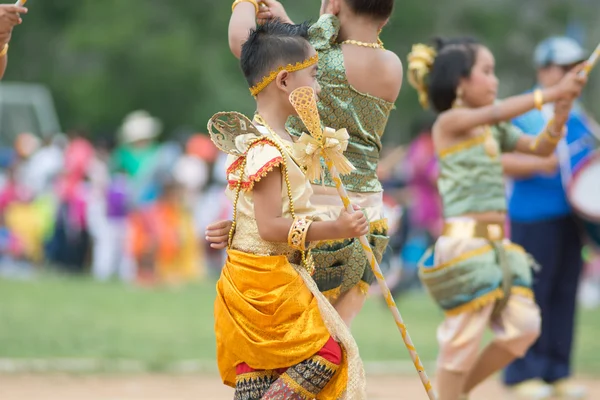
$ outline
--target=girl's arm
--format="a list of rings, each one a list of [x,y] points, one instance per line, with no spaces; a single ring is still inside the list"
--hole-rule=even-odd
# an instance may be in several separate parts
[[[285,9],[282,4],[278,1],[274,0],[262,0],[262,4],[265,6],[261,6],[257,18],[259,21],[271,19],[278,19],[282,22],[290,24],[294,24],[287,14]]]
[[[456,136],[463,135],[475,128],[484,125],[493,125],[503,121],[508,121],[533,109],[536,105],[535,93],[528,93],[508,98],[497,104],[476,108],[457,108],[449,110],[440,115],[438,122],[441,131],[449,135]],[[542,91],[544,102],[554,102],[560,97],[561,91],[556,86]]]
[[[548,157],[541,157],[529,155],[512,153],[507,153],[502,156],[502,165],[505,174],[513,178],[521,179],[525,179],[537,174],[550,174],[555,173],[558,167],[558,160],[556,156]]]
[[[287,242],[289,233],[294,221],[282,216],[283,205],[281,195],[283,182],[281,168],[275,168],[259,181],[255,183],[252,191],[254,203],[255,216],[257,223],[259,234],[263,240],[271,242]],[[343,212],[337,221],[316,221],[311,224],[306,235],[307,242],[350,238],[360,236],[367,233],[369,228],[366,218],[362,212],[350,214]]]
[[[484,125],[493,125],[499,122],[510,120],[536,107],[540,107],[544,103],[553,103],[562,98],[571,100],[578,97],[587,80],[586,76],[579,76],[579,72],[583,68],[583,64],[570,71],[556,86],[541,90],[541,99],[537,98],[539,96],[538,91],[511,97],[497,104],[476,108],[457,108],[449,110],[441,114],[438,120],[438,125],[441,131],[448,135],[457,136],[463,135],[475,128]]]
[[[573,104],[573,100],[560,100],[555,103],[554,117],[548,124],[541,133],[535,136],[522,135],[518,140],[515,147],[516,152],[546,157],[553,154],[559,141],[561,140],[565,133],[565,126],[568,120],[571,109]]]
[[[250,30],[256,28],[256,17],[257,11],[255,5],[256,2],[246,1],[237,4],[233,10],[230,20],[228,31],[228,37],[230,49],[235,57],[239,59],[241,56],[241,51],[243,43],[247,40]]]

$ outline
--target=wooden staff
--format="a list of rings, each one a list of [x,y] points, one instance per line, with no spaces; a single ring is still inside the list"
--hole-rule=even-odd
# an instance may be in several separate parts
[[[290,96],[290,101],[298,113],[314,140],[305,137],[304,142],[309,144],[306,148],[306,152],[312,151],[313,163],[317,161],[313,155],[317,154],[323,157],[335,183],[336,188],[347,212],[351,213],[355,212],[351,204],[350,199],[342,183],[336,164],[332,159],[340,158],[342,151],[345,147],[340,146],[339,136],[335,135],[335,131],[329,128],[323,133],[317,108],[314,90],[309,87],[302,87],[293,91]],[[437,400],[432,386],[405,325],[381,270],[376,260],[366,236],[361,236],[359,240],[365,252],[372,270],[384,294],[387,305],[394,317],[397,326],[402,336],[403,340],[430,400]],[[340,163],[342,168],[346,171],[345,163]],[[303,143],[303,137],[299,141]],[[311,167],[315,167],[314,163]]]

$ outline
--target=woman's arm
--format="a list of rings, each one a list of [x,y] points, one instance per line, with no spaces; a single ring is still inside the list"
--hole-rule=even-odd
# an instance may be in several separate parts
[[[280,168],[275,168],[259,181],[254,184],[253,192],[254,208],[259,234],[263,240],[271,242],[287,242],[289,233],[294,220],[282,216],[283,205],[282,200],[282,176]],[[368,223],[362,211],[351,214],[343,212],[336,221],[316,221],[311,224],[305,239],[310,242],[316,241],[351,238],[368,233]]]
[[[256,28],[256,8],[253,2],[247,1],[237,4],[233,10],[230,20],[228,31],[228,37],[230,49],[235,57],[239,59],[241,56],[241,51],[243,43],[247,40],[250,30]]]

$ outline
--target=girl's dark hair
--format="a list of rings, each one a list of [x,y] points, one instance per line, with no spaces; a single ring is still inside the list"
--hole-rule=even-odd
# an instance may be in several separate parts
[[[384,20],[390,17],[393,11],[394,5],[394,0],[345,0],[350,7],[356,14],[369,16],[377,19]]]
[[[476,60],[477,52],[480,46],[479,42],[472,38],[463,38],[446,39],[438,38],[435,39],[435,46],[437,53],[436,57],[428,77],[428,95],[433,108],[440,113],[451,108],[456,98],[456,92],[461,78],[469,77]]]

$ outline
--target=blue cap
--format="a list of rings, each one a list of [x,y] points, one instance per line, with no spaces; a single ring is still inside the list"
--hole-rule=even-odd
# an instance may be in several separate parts
[[[536,47],[534,54],[534,62],[537,67],[544,67],[552,64],[562,66],[567,66],[586,60],[586,52],[576,40],[566,37],[552,37],[545,40]]]

